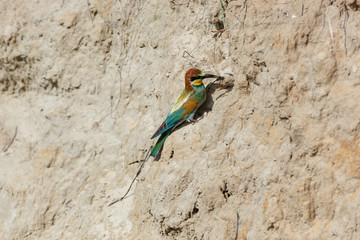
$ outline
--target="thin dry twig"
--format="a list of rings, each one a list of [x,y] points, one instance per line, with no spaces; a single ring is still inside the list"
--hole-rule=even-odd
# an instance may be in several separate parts
[[[331,40],[332,42],[333,40],[333,31],[332,26],[330,20],[330,19],[326,13],[326,17],[328,22],[329,29]]]
[[[323,0],[321,0],[319,7],[318,12],[320,12],[322,6]]]
[[[346,55],[347,57],[347,46],[346,42],[347,38],[346,28],[346,24],[349,17],[348,10],[346,4],[346,0],[344,0],[345,15],[344,18],[344,27],[343,25],[344,29],[344,46]]]
[[[216,82],[224,80],[225,78],[221,76],[218,76],[217,78],[206,86],[206,89],[210,89]]]
[[[125,194],[120,198],[110,203],[108,206],[109,207],[118,202],[123,200],[128,194],[137,177],[139,176],[144,165],[147,160],[149,159],[150,155],[151,147],[147,152],[147,153],[144,159],[143,159],[141,164],[138,170],[129,187]]]
[[[188,51],[184,51],[183,54],[183,56],[181,57],[186,58],[186,54],[192,58],[194,58]]]
[[[247,12],[247,0],[244,0],[244,10],[245,8],[244,15],[243,22],[242,25],[243,23],[243,28],[244,28]]]
[[[222,29],[218,30],[211,30],[211,32],[216,33],[221,33],[227,30],[225,29]]]
[[[304,4],[302,4],[302,9],[301,16],[303,16],[304,12]]]
[[[15,129],[15,132],[11,140],[8,145],[4,148],[3,147],[3,152],[6,152],[13,143],[16,137],[17,133],[17,126]]]
[[[221,10],[222,16],[223,25],[224,31],[226,28],[225,18],[224,14],[223,5],[221,0],[219,0]]]
[[[238,235],[239,223],[239,215],[237,212],[236,216],[237,214],[237,220],[236,229],[235,236],[234,240],[237,240]]]

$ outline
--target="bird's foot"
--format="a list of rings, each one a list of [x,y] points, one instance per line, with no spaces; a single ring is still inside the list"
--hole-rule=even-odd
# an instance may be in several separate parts
[[[192,118],[187,119],[187,122],[192,123],[194,123],[198,121],[199,120],[194,119],[194,117],[190,117]]]
[[[200,120],[204,117],[204,115],[198,118],[199,119],[194,119],[194,117],[189,118],[187,121],[187,122],[191,122],[193,124],[199,121]]]

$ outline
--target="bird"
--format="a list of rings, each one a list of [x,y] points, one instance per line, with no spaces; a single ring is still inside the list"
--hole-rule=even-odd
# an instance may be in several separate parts
[[[156,158],[167,137],[168,137],[175,128],[185,121],[192,122],[196,121],[193,117],[201,105],[205,102],[206,98],[206,89],[203,83],[203,79],[208,78],[217,78],[218,76],[211,74],[206,74],[202,71],[196,68],[192,68],[186,71],[185,78],[185,87],[179,96],[169,112],[166,118],[162,124],[154,134],[151,139],[155,138],[160,135],[160,136],[155,145],[152,147],[150,155]]]

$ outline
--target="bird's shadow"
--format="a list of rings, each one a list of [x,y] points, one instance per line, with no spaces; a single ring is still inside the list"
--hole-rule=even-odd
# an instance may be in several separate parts
[[[210,83],[206,85],[206,100],[202,106],[198,109],[194,116],[195,122],[190,122],[186,121],[181,124],[174,129],[170,135],[173,133],[190,124],[195,124],[203,119],[204,115],[212,110],[214,104],[214,100],[212,96],[215,91],[220,88],[222,89],[226,88],[226,91],[215,98],[215,101],[224,96],[228,93],[231,92],[234,86],[234,83],[228,83],[224,84],[218,83],[220,81],[224,79],[220,77],[219,78]],[[161,157],[162,150],[164,145],[163,145],[160,150],[158,154],[155,158],[154,161],[158,161]]]

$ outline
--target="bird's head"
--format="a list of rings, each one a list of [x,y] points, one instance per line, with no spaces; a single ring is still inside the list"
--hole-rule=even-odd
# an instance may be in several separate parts
[[[191,84],[191,86],[200,86],[203,84],[202,80],[206,78],[217,78],[217,76],[210,74],[206,74],[201,71],[201,70],[194,68],[192,68],[188,70],[185,75],[185,80],[190,82]]]

